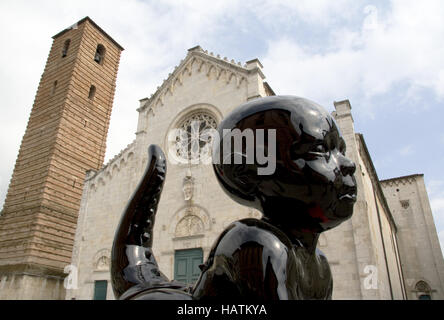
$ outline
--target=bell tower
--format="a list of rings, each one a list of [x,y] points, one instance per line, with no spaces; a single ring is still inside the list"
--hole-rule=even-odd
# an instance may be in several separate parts
[[[0,299],[63,299],[65,294],[63,283],[65,277],[64,268],[70,264],[78,213],[86,170],[99,169],[104,161],[107,134],[115,90],[116,79],[122,47],[87,16],[69,28],[53,36],[53,43],[38,88],[25,133],[22,140],[0,221]]]

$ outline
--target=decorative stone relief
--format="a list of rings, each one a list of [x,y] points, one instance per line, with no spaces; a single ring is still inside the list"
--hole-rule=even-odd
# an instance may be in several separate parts
[[[204,230],[204,225],[202,220],[198,217],[194,215],[188,215],[186,216],[180,220],[176,227],[175,236],[178,237],[183,237],[195,235],[199,234],[203,234]]]
[[[117,155],[112,158],[104,167],[98,171],[91,170],[87,178],[88,181],[91,181],[91,189],[94,191],[106,185],[108,181],[112,180],[128,163],[134,157],[134,153],[132,150],[135,144],[134,141],[130,144]]]
[[[419,292],[427,293],[431,292],[431,288],[430,287],[426,282],[421,280],[420,282],[419,280],[415,286],[415,290]]]
[[[194,179],[191,174],[191,172],[192,171],[188,170],[183,182],[183,191],[184,199],[185,201],[189,201],[192,199],[194,190]]]
[[[109,268],[110,263],[110,259],[108,257],[104,256],[101,256],[97,262],[96,270],[108,270]]]
[[[204,234],[211,229],[211,219],[206,210],[199,206],[187,204],[187,205],[178,210],[178,211],[174,216],[169,224],[168,231],[171,237],[181,237],[199,234]]]
[[[405,209],[407,209],[409,206],[409,200],[400,200],[401,206]]]
[[[97,271],[105,271],[109,270],[111,253],[109,249],[103,249],[99,251],[98,251],[94,257],[94,270]]]
[[[163,106],[165,97],[173,95],[176,87],[182,85],[184,76],[191,76],[193,72],[193,68],[197,72],[205,72],[208,78],[212,80],[212,74],[214,74],[216,80],[225,79],[226,84],[230,84],[233,78],[237,88],[240,88],[241,84],[247,84],[247,73],[246,66],[242,67],[241,63],[229,62],[228,59],[224,60],[220,59],[220,56],[216,57],[203,51],[194,51],[184,60],[182,60],[179,67],[175,67],[174,72],[169,74],[167,79],[164,80],[161,86],[158,86],[155,93],[151,95],[149,99],[146,99],[138,110],[142,111],[146,108],[157,108]],[[222,73],[226,76],[221,77]]]

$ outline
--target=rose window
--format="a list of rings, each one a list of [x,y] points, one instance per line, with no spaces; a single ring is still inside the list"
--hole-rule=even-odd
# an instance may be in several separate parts
[[[181,159],[188,160],[197,159],[204,157],[211,157],[211,147],[212,137],[210,133],[212,129],[216,129],[217,125],[216,120],[210,115],[206,113],[196,113],[185,119],[178,127],[179,131],[176,137],[176,153]]]

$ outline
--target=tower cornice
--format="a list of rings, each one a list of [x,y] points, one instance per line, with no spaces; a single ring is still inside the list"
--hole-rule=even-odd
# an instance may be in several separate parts
[[[110,36],[99,26],[89,17],[87,15],[86,17],[80,20],[74,24],[58,33],[51,38],[56,39],[70,30],[75,29],[81,24],[87,21],[89,22],[98,30],[104,35],[115,45],[122,51],[125,49],[116,41]]]

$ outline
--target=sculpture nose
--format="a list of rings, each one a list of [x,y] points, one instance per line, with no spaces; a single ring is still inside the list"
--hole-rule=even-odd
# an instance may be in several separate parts
[[[344,156],[341,156],[340,161],[340,168],[341,172],[344,176],[349,175],[353,175],[356,170],[356,166],[355,163],[348,158]]]

